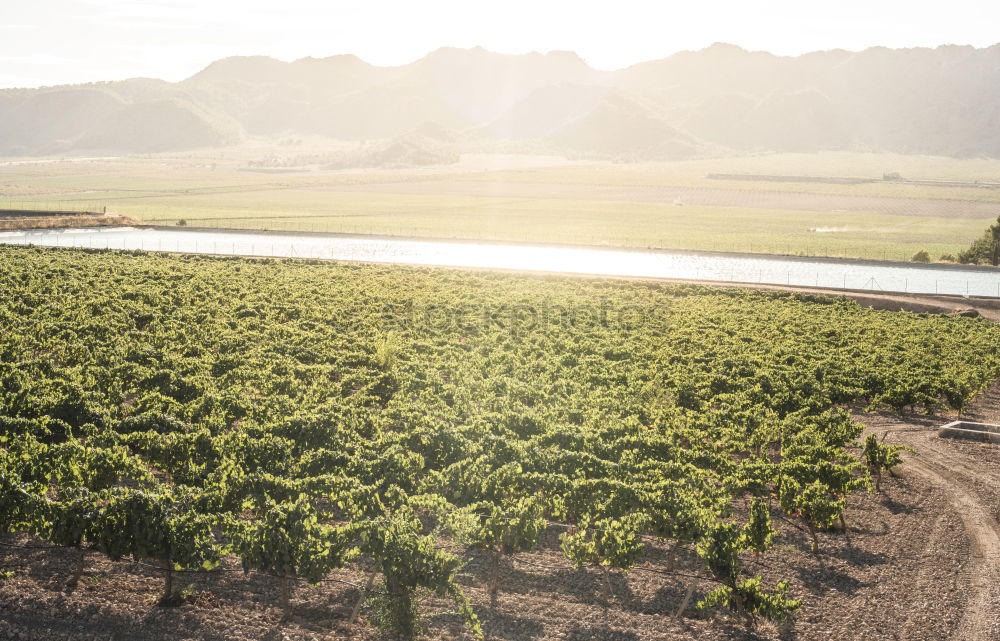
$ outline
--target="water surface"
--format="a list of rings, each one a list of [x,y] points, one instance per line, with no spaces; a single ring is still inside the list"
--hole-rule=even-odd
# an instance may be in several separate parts
[[[165,229],[159,228],[90,228],[86,229],[35,230],[0,232],[0,243],[270,257],[312,258],[421,265],[509,269],[617,276],[706,280],[895,292],[1000,297],[1000,271],[996,268],[790,257],[641,250],[631,250],[412,240],[351,236]]]

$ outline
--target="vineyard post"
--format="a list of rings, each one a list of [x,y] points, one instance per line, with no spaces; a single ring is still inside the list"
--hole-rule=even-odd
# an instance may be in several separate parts
[[[81,579],[85,568],[86,549],[82,544],[76,547],[76,562],[73,576],[70,581],[70,586],[76,586]]]
[[[839,516],[840,525],[849,546],[853,546],[848,526],[847,526],[843,511],[842,510]]]
[[[614,600],[614,595],[611,581],[609,568],[608,565],[603,564],[600,566],[603,571],[605,586],[606,595],[605,597],[608,604]]]
[[[377,574],[377,570],[370,573],[364,588],[360,592],[357,600],[352,610],[348,623],[350,625],[354,623],[359,613],[365,599],[373,584]]]
[[[163,603],[168,603],[173,596],[173,577],[174,579],[173,565],[170,559],[163,560],[163,568],[165,573],[164,582],[164,589],[161,601]]]
[[[413,639],[415,632],[415,623],[413,615],[412,592],[408,587],[403,585],[396,573],[391,571],[386,574],[386,584],[390,599],[390,607],[393,611],[393,620],[401,637],[405,639]]]
[[[496,608],[498,603],[499,579],[499,570],[501,551],[498,549],[494,549],[491,554],[492,558],[492,562],[489,585],[489,591],[491,604],[491,608]]]
[[[683,599],[680,605],[673,616],[676,618],[680,618],[685,610],[688,606],[696,587],[697,579],[692,579],[689,583]]]
[[[279,602],[284,614],[287,618],[291,613],[290,600],[290,579],[288,575],[283,572],[279,574]]]
[[[819,543],[816,529],[810,520],[806,519],[805,522],[812,540],[812,550],[818,562],[821,569],[825,569],[825,566],[823,558],[820,553]]]

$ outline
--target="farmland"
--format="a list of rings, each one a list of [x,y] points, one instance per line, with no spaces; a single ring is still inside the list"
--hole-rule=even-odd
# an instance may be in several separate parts
[[[1000,207],[1000,190],[912,185],[881,182],[856,185],[709,180],[705,175],[714,172],[878,177],[889,171],[916,179],[994,180],[1000,173],[1000,163],[989,160],[962,160],[870,154],[774,155],[667,163],[617,164],[547,158],[470,155],[462,163],[421,170],[322,171],[308,166],[286,174],[243,171],[250,160],[273,151],[239,149],[187,155],[0,167],[0,202],[46,207],[101,208],[152,222],[252,229],[276,229],[627,246],[903,259],[925,249],[933,258],[958,252],[979,236]]]
[[[246,602],[281,606],[303,638],[351,630],[372,637],[380,620],[409,633],[408,613],[421,608],[429,635],[551,638],[574,621],[522,620],[507,600],[545,610],[530,594],[555,590],[581,610],[575,638],[630,638],[629,626],[668,627],[665,638],[734,638],[742,626],[780,624],[792,616],[815,639],[839,625],[832,588],[877,599],[878,584],[905,585],[912,549],[889,541],[935,514],[934,546],[958,526],[939,493],[920,479],[884,480],[893,501],[879,500],[864,492],[900,451],[871,439],[860,451],[861,426],[843,408],[890,412],[962,410],[1000,374],[1000,328],[982,319],[876,312],[836,298],[659,284],[299,262],[0,247],[0,497],[10,554],[12,588],[0,581],[0,604],[14,621],[40,620],[38,606],[16,600],[53,558],[66,575],[46,571],[50,587],[41,590],[47,621],[71,619],[66,603],[50,595],[60,580],[77,580],[71,608],[88,608],[88,593],[101,594],[95,620],[116,615],[162,637],[169,614],[146,617],[151,604],[114,604],[102,582],[176,600],[167,577],[203,586],[190,602],[239,613],[240,636],[260,638],[262,615],[247,613]],[[935,548],[943,581],[958,581],[965,555],[958,539],[953,550]],[[358,623],[346,623],[368,576],[375,578]],[[913,631],[945,636],[954,619]],[[878,631],[885,623],[874,614],[865,624]],[[681,623],[664,623],[680,607]]]

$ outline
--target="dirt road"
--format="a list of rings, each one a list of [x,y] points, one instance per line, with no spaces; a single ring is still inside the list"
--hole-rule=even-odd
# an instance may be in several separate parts
[[[960,515],[964,527],[972,545],[972,557],[968,568],[967,605],[962,618],[950,637],[953,641],[997,641],[1000,637],[1000,506],[1000,445],[938,438],[936,429],[944,420],[924,417],[897,417],[881,414],[867,414],[856,417],[877,434],[887,433],[886,442],[905,444],[917,449],[917,456],[907,456],[901,472],[918,474],[933,482],[947,494]],[[1000,384],[996,384],[976,401],[962,416],[969,420],[1000,422]]]

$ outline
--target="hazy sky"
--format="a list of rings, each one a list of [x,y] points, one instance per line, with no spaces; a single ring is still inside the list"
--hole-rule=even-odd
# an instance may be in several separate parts
[[[903,0],[841,0],[818,3],[807,0],[609,0],[595,3],[587,0],[366,0],[0,0],[0,87],[46,85],[145,76],[177,81],[193,74],[213,60],[232,55],[262,54],[285,60],[353,53],[375,65],[407,64],[442,46],[470,47],[478,45],[497,52],[514,53],[559,49],[574,50],[595,68],[614,69],[688,49],[699,49],[718,41],[785,54],[835,48],[857,50],[876,45],[893,47],[932,46],[949,43],[988,46],[1000,40],[1000,3],[981,0],[952,0],[946,4]]]

